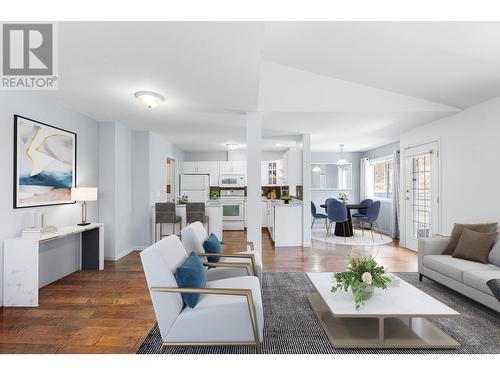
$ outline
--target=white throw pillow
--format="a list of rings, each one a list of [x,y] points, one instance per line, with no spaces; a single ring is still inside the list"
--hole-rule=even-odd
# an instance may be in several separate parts
[[[498,238],[495,244],[489,254],[488,260],[490,264],[493,264],[499,267],[500,267],[500,238]]]

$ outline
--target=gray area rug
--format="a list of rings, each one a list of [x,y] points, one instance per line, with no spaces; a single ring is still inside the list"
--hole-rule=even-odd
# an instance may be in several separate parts
[[[397,275],[460,313],[461,317],[450,319],[434,319],[433,322],[463,345],[458,349],[347,349],[333,348],[308,302],[305,294],[315,290],[305,274],[306,273],[279,272],[263,274],[262,286],[265,324],[264,331],[264,340],[261,346],[262,354],[441,354],[500,354],[500,314],[477,303],[439,284],[427,279],[420,284],[417,273],[397,273]],[[186,348],[169,348],[166,354],[254,354],[256,349],[249,347],[190,347]],[[151,354],[160,353],[161,338],[156,324],[139,349],[137,354]]]

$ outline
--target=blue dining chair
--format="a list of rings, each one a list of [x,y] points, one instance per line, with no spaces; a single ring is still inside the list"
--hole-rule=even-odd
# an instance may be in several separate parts
[[[376,201],[372,203],[372,204],[367,210],[366,215],[362,217],[359,217],[360,223],[364,222],[370,224],[370,229],[372,237],[372,241],[374,242],[373,227],[374,223],[377,228],[377,230],[382,240],[383,240],[383,236],[382,235],[379,227],[377,221],[380,211],[381,204],[380,201]],[[361,226],[362,231],[364,236],[363,226]]]
[[[313,218],[313,220],[311,226],[311,230],[313,227],[314,223],[316,219],[324,219],[325,221],[325,227],[326,229],[327,221],[327,215],[321,213],[317,213],[317,210],[315,205],[314,202],[311,201],[311,214]]]
[[[346,231],[348,219],[348,215],[347,210],[345,204],[333,198],[330,198],[325,201],[327,208],[327,215],[329,222],[327,226],[327,231],[325,239],[327,238],[331,231],[332,224],[333,222],[338,223],[342,223],[343,226],[344,242],[346,242]]]
[[[360,208],[357,213],[352,214],[352,218],[354,219],[354,218],[358,219],[362,217],[366,216],[367,208]],[[373,201],[372,199],[363,199],[359,204],[359,205],[369,207],[372,205]],[[358,222],[361,228],[361,224],[359,220],[358,221]],[[354,224],[353,226],[353,232],[354,230]]]

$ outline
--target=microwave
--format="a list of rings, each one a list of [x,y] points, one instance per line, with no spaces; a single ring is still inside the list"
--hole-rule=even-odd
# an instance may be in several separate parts
[[[222,174],[221,176],[220,174],[219,185],[221,187],[245,187],[245,176],[241,174]]]

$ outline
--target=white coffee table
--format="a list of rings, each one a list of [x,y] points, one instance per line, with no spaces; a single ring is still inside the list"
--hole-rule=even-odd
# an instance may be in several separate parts
[[[308,277],[318,292],[307,295],[311,306],[321,323],[333,347],[349,348],[456,348],[461,346],[458,342],[429,321],[426,318],[449,317],[456,317],[461,314],[394,275],[389,274],[395,280],[385,291],[376,287],[372,297],[362,306],[356,310],[352,293],[342,291],[334,293],[330,291],[333,284],[333,273],[307,273]]]

